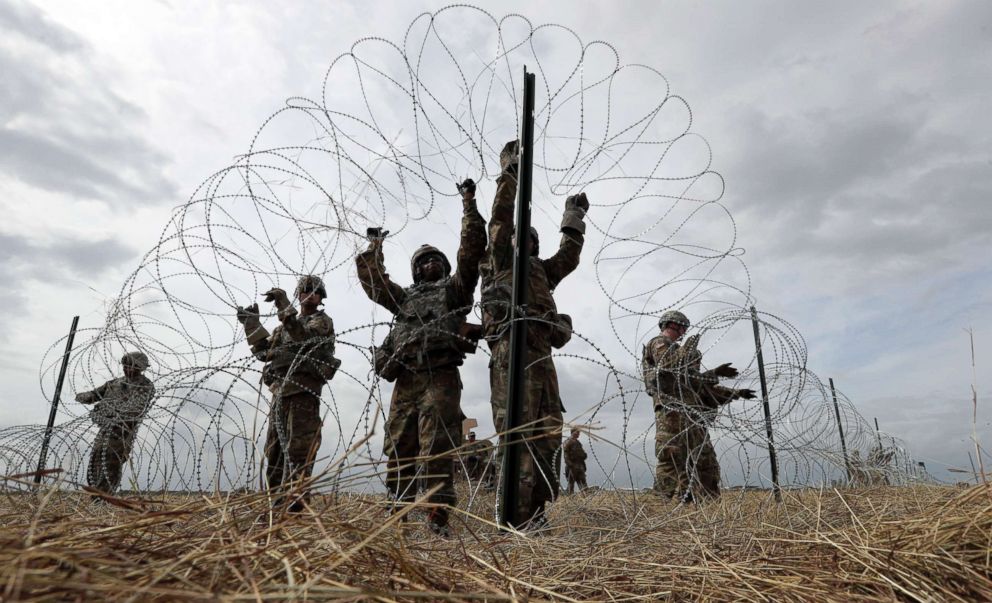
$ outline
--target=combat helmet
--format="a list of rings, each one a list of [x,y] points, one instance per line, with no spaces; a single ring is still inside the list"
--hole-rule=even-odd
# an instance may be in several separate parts
[[[691,326],[690,321],[686,315],[677,310],[669,310],[664,312],[663,312],[659,318],[659,327],[663,330],[666,323],[674,323],[682,326],[687,329]]]
[[[439,256],[443,265],[445,278],[451,274],[451,265],[445,254],[435,247],[427,244],[423,244],[413,254],[411,258],[411,271],[415,283],[420,281],[417,268],[418,262],[427,255],[435,255]]]
[[[293,296],[298,298],[302,292],[316,292],[320,294],[322,298],[327,298],[327,293],[323,281],[319,276],[313,275],[304,275],[299,280]]]
[[[130,366],[142,371],[146,370],[150,365],[147,355],[139,351],[132,351],[124,354],[120,361],[122,365]]]
[[[540,256],[539,255],[540,244],[538,231],[535,227],[531,226],[529,228],[530,237],[530,241],[532,241],[533,247],[533,251],[532,256],[536,257]]]

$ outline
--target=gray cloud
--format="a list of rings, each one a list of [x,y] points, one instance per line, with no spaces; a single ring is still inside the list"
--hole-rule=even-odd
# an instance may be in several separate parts
[[[0,70],[5,74],[0,90],[0,173],[43,190],[100,200],[119,207],[168,201],[175,199],[177,187],[162,173],[168,159],[138,132],[145,118],[142,110],[114,93],[109,86],[100,84],[108,79],[97,65],[94,54],[74,33],[52,22],[39,10],[28,5],[15,3],[0,9],[0,49]]]
[[[49,47],[59,52],[67,52],[85,48],[85,43],[78,35],[52,22],[45,14],[29,4],[15,1],[0,5],[0,25],[5,31],[7,35],[18,36],[26,40],[36,42]]]
[[[27,278],[42,281],[82,274],[95,275],[118,266],[134,257],[138,252],[115,239],[109,238],[93,241],[71,236],[64,236],[52,244],[40,244],[22,235],[0,233],[0,262],[3,266],[2,275],[4,281],[10,283]]]

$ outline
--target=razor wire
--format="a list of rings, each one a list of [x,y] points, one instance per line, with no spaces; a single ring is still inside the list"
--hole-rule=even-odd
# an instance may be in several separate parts
[[[555,293],[559,308],[574,315],[573,341],[554,354],[569,423],[586,431],[584,442],[604,488],[648,488],[654,471],[654,409],[638,368],[644,344],[658,332],[657,315],[676,308],[692,316],[705,366],[732,360],[741,373],[729,386],[759,389],[749,310],[755,302],[733,215],[724,201],[724,186],[706,139],[694,132],[691,107],[653,66],[625,64],[609,42],[585,40],[562,24],[535,25],[520,14],[497,17],[475,6],[453,5],[415,18],[400,41],[363,37],[329,64],[318,97],[294,96],[263,122],[235,163],[212,174],[179,206],[115,298],[107,301],[104,324],[79,331],[71,354],[60,416],[48,453],[48,466],[62,468],[61,484],[82,485],[97,429],[73,396],[120,375],[120,356],[131,349],[147,353],[157,394],[138,429],[121,488],[136,491],[203,492],[257,488],[271,395],[261,382],[262,364],[251,355],[234,312],[276,285],[291,291],[299,275],[320,274],[329,289],[325,309],[334,320],[341,370],[322,390],[323,440],[316,465],[321,491],[383,491],[384,469],[381,440],[391,388],[372,372],[372,352],[389,329],[391,317],[367,299],[355,280],[354,257],[364,248],[366,227],[387,227],[386,264],[405,283],[411,251],[424,241],[451,251],[458,238],[459,206],[455,183],[469,176],[478,182],[480,211],[487,212],[503,144],[518,137],[522,66],[537,74],[533,223],[546,241],[553,241],[565,197],[584,190],[591,201],[583,262]],[[873,429],[845,395],[837,393],[849,457],[842,456],[831,392],[810,368],[803,334],[784,318],[763,312],[759,313],[773,435],[783,486],[825,485],[838,480],[901,484],[920,479],[906,443]],[[771,484],[761,398],[731,403],[706,419],[727,483],[756,488]],[[34,471],[44,428],[21,426],[0,430],[0,471],[7,475]],[[484,345],[462,368],[465,405],[488,420],[487,350]],[[41,391],[50,400],[65,340],[53,342],[40,365]],[[262,319],[273,326],[274,311]]]

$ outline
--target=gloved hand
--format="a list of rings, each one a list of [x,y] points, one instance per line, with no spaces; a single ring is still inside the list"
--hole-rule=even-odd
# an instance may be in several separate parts
[[[518,170],[519,160],[519,140],[514,140],[506,143],[500,154],[500,164],[503,172],[511,175],[516,176]]]
[[[584,217],[589,207],[589,202],[584,192],[577,195],[571,195],[566,198],[565,209],[562,220],[561,227],[562,233],[571,230],[584,235],[585,229]]]
[[[476,191],[476,183],[470,178],[468,178],[461,183],[457,185],[457,189],[462,196],[464,200],[473,199]]]
[[[275,287],[264,293],[264,301],[274,303],[278,310],[283,310],[291,305],[285,290]]]
[[[87,404],[94,402],[94,397],[92,392],[80,392],[75,395],[75,401],[80,403]]]
[[[236,315],[239,322],[244,325],[249,319],[259,319],[259,311],[258,304],[255,303],[247,307],[238,306]]]
[[[366,236],[369,241],[374,243],[376,242],[380,242],[389,235],[389,230],[384,230],[380,227],[371,227],[366,229]]]
[[[712,374],[722,378],[735,378],[740,374],[737,368],[733,367],[731,363],[725,363],[718,366],[711,371]]]
[[[579,194],[570,196],[566,198],[566,210],[576,208],[581,209],[583,213],[589,211],[590,205],[587,197],[584,192],[580,192]]]
[[[735,397],[737,398],[750,400],[756,398],[756,394],[754,390],[750,389],[740,389],[735,391]]]

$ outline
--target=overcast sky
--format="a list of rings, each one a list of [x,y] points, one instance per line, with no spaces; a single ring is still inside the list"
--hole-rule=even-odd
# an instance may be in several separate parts
[[[587,41],[603,40],[615,46],[622,64],[641,63],[659,70],[692,108],[692,130],[706,138],[713,152],[712,167],[726,180],[722,203],[731,211],[758,307],[792,323],[806,337],[811,371],[834,380],[866,418],[877,417],[884,430],[906,440],[939,478],[957,480],[946,467],[967,468],[972,429],[970,346],[966,329],[974,329],[979,410],[976,430],[987,445],[992,438],[989,409],[992,332],[992,116],[992,5],[986,2],[760,3],[621,2],[609,6],[510,1],[490,9],[496,16],[519,11],[535,24],[561,22]],[[170,216],[206,178],[245,151],[262,122],[294,96],[318,97],[328,64],[364,35],[400,40],[414,17],[446,3],[313,2],[288,4],[215,2],[14,2],[0,3],[0,205],[0,271],[8,300],[0,334],[5,360],[1,369],[0,426],[45,422],[48,410],[39,385],[41,359],[78,313],[83,327],[100,327],[107,305],[165,228]],[[367,306],[355,311],[328,306],[339,329],[385,318]],[[483,389],[467,388],[466,413],[486,416]],[[391,266],[403,267],[411,240],[396,249]],[[468,368],[484,382],[484,362],[474,358]],[[579,285],[564,285],[560,296],[582,297]],[[566,398],[583,390],[562,380]]]

